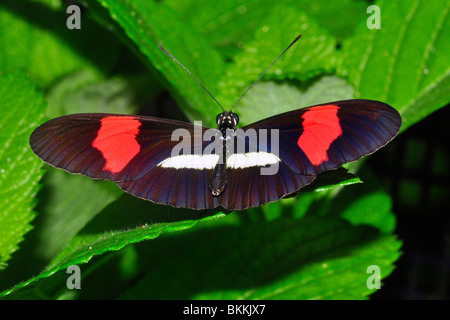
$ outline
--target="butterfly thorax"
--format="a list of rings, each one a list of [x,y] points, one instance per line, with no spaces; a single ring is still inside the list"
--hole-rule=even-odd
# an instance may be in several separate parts
[[[230,132],[234,132],[239,121],[239,117],[234,113],[226,111],[217,115],[216,120],[218,127],[222,134],[223,141],[222,150],[221,160],[214,168],[212,176],[210,180],[210,186],[209,186],[213,196],[218,196],[222,193],[225,188],[227,183],[226,166],[226,160],[230,152],[227,147],[227,141],[233,137],[228,136]]]

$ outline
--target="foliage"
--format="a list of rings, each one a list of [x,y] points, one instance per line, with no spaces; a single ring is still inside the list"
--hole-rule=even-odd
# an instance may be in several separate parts
[[[176,64],[157,47],[161,44],[189,69],[227,109],[299,33],[303,35],[300,41],[280,59],[236,107],[242,123],[247,124],[274,114],[318,103],[359,97],[387,102],[402,113],[404,130],[448,103],[450,72],[448,61],[450,22],[448,1],[375,1],[381,10],[381,30],[366,27],[368,3],[363,1],[249,0],[212,1],[85,0],[81,31],[66,29],[65,5],[56,0],[5,1],[0,2],[0,46],[0,188],[0,296],[5,299],[143,298],[162,299],[363,299],[377,290],[367,286],[367,266],[378,265],[383,279],[391,273],[400,254],[401,243],[394,234],[395,220],[390,197],[374,174],[364,181],[343,169],[321,175],[315,184],[299,192],[298,196],[242,212],[199,212],[156,205],[122,193],[111,183],[67,174],[45,165],[33,155],[28,145],[29,134],[44,118],[79,112],[102,112],[164,114],[169,117],[201,121],[213,127],[219,109],[205,92]],[[75,264],[82,267],[82,290],[68,290],[66,268]],[[177,104],[158,105],[164,88],[168,89]],[[368,171],[360,161],[356,166]]]

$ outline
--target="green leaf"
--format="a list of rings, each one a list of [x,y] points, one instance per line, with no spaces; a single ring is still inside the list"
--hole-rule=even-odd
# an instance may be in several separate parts
[[[230,64],[225,75],[219,83],[221,92],[218,98],[228,109],[248,87],[259,77],[300,33],[304,36],[270,68],[265,76],[264,80],[272,79],[277,80],[305,80],[310,79],[319,74],[333,71],[336,63],[335,46],[335,39],[317,25],[314,21],[294,7],[275,6],[267,18],[262,21],[256,32],[254,39],[246,44],[243,51],[234,57],[234,63]],[[263,99],[258,104],[264,104]]]
[[[32,228],[30,223],[35,216],[33,209],[35,202],[35,196],[39,188],[38,183],[43,173],[41,161],[33,155],[28,143],[29,135],[43,117],[46,106],[40,93],[35,90],[35,86],[22,74],[15,73],[0,77],[0,178],[0,269],[5,268],[6,264],[12,253],[16,251],[25,234]]]
[[[389,198],[378,198],[378,207],[388,207],[387,211],[370,210],[365,213],[371,217],[357,223],[347,223],[348,215],[355,215],[360,206],[351,206],[345,209],[345,220],[341,218],[343,205],[353,202],[358,196],[330,198],[314,197],[284,206],[278,217],[267,220],[255,218],[264,216],[264,207],[249,210],[248,217],[242,212],[229,214],[224,220],[222,214],[203,218],[199,212],[162,207],[125,195],[108,206],[81,231],[46,269],[43,273],[3,293],[6,298],[18,299],[29,298],[55,298],[65,296],[65,268],[73,264],[82,264],[107,251],[118,250],[129,244],[158,237],[159,241],[142,243],[135,259],[139,264],[130,267],[140,280],[123,293],[119,298],[180,299],[192,298],[201,299],[350,299],[365,297],[374,291],[366,286],[368,265],[376,265],[380,267],[382,279],[393,271],[393,263],[398,257],[401,243],[388,233],[382,233],[373,227],[370,220],[378,220],[377,216],[392,217]],[[97,263],[103,264],[103,260],[96,259],[91,267],[95,269]],[[299,209],[304,212],[301,219],[297,218]],[[116,298],[104,292],[106,298]],[[182,265],[183,272],[177,272]],[[89,297],[90,290],[84,292]]]
[[[144,0],[133,1],[125,0],[98,0],[102,5],[109,10],[111,16],[124,30],[126,34],[169,83],[176,99],[183,107],[184,112],[192,119],[198,120],[201,114],[217,113],[217,108],[211,99],[195,81],[178,65],[157,47],[161,45],[177,58],[187,68],[212,92],[216,92],[216,80],[223,72],[224,63],[221,57],[204,38],[193,32],[188,26],[179,21],[171,10],[162,3]]]
[[[349,221],[354,225],[369,225],[375,227],[382,232],[387,234],[394,232],[396,225],[396,218],[391,212],[392,204],[392,200],[390,196],[381,186],[380,181],[374,173],[365,166],[360,172],[363,184],[353,187],[342,189],[339,194],[340,201],[334,209],[340,216]]]
[[[301,86],[296,86],[287,82],[277,83],[279,82],[266,81],[256,84],[242,100],[240,104],[236,106],[236,110],[238,110],[241,124],[249,124],[268,117],[285,112],[321,103],[340,100],[349,99],[353,97],[353,88],[342,79],[335,76],[324,76]]]
[[[50,220],[40,233],[41,242],[47,256],[55,252],[55,248],[60,248],[65,245],[62,251],[52,260],[43,273],[20,284],[9,291],[4,291],[5,295],[19,291],[19,295],[33,293],[36,285],[40,286],[41,282],[54,281],[49,278],[56,272],[61,272],[70,265],[87,263],[94,257],[110,251],[116,251],[129,244],[159,237],[161,233],[180,231],[195,226],[198,219],[215,222],[220,220],[219,224],[229,223],[216,218],[223,217],[222,212],[208,218],[204,213],[187,209],[176,209],[166,206],[156,205],[125,194],[118,199],[109,203],[102,211],[94,216],[89,213],[97,212],[93,209],[112,198],[106,193],[97,199],[102,190],[96,190],[94,184],[99,182],[88,181],[92,184],[85,184],[84,189],[77,188],[77,179],[71,179],[63,189],[53,193],[57,207],[50,207],[44,203],[43,208],[47,208],[46,217]],[[343,170],[337,170],[320,176],[317,180],[326,185],[325,188],[320,182],[316,183],[316,190],[326,190],[330,188],[360,182],[358,178],[348,174]],[[266,211],[266,218],[273,217],[275,208],[295,208],[297,217],[306,213],[306,208],[302,209],[300,202],[287,199],[278,203],[268,204]],[[54,236],[58,234],[58,229],[63,230],[63,225],[70,225],[71,229],[52,241],[44,238],[50,235]],[[77,206],[75,199],[84,198],[90,204],[86,207]],[[75,189],[72,196],[64,201],[60,198],[67,194],[67,189]],[[66,173],[62,173],[51,178],[56,181]],[[61,216],[56,216],[61,211],[66,212]],[[74,178],[85,179],[85,177],[70,177]],[[300,198],[309,197],[301,194]],[[314,190],[314,186],[310,186],[310,190]],[[302,214],[297,210],[303,210]],[[43,298],[41,295],[35,298]],[[262,209],[253,209],[257,211]]]
[[[160,90],[160,86],[154,80],[150,75],[124,76],[120,76],[109,79],[99,79],[97,75],[90,70],[81,70],[81,71],[71,74],[63,78],[53,85],[47,95],[48,105],[47,116],[51,118],[73,113],[86,113],[90,112],[111,113],[134,114],[145,104],[152,100]]]
[[[219,47],[225,56],[232,57],[232,53],[236,53],[245,42],[251,40],[255,32],[255,26],[259,25],[261,21],[267,18],[268,6],[273,5],[273,1],[267,0],[249,0],[245,1],[239,0],[220,1],[212,5],[208,0],[184,1],[169,0],[164,2],[177,14],[178,18],[187,23],[197,32],[208,39],[215,47]]]
[[[204,36],[227,57],[231,57],[250,40],[254,37],[255,27],[267,18],[267,14],[272,11],[273,6],[295,7],[294,11],[299,11],[314,19],[324,28],[328,29],[329,33],[341,38],[351,34],[359,21],[366,18],[365,13],[367,5],[364,1],[345,0],[330,2],[326,2],[319,0],[280,0],[275,2],[271,0],[232,0],[217,2],[213,5],[207,0],[187,0],[183,1],[169,0],[164,2],[177,13],[179,18],[187,23],[198,32]],[[336,14],[336,12],[344,12],[347,14]],[[355,19],[359,15],[360,19]]]
[[[310,185],[300,190],[307,192],[312,191],[319,192],[331,190],[335,188],[352,185],[353,184],[361,183],[362,181],[356,176],[350,173],[344,168],[337,168],[339,169],[327,171],[319,174],[315,181]]]
[[[311,0],[287,0],[290,2],[297,5],[308,14],[311,18],[315,19],[320,26],[327,29],[328,32],[333,35],[339,40],[352,35],[359,22],[367,18],[366,11],[368,5],[366,1],[359,1],[347,0],[333,1]],[[346,13],[344,14],[339,14],[339,12]]]
[[[40,202],[35,210],[41,215],[43,221],[38,224],[36,254],[40,258],[49,261],[54,258],[85,225],[90,221],[107,205],[122,195],[122,192],[112,182],[95,181],[79,175],[71,175],[61,170],[47,167],[47,173],[42,182],[44,186],[39,194]]]
[[[111,34],[93,22],[87,17],[82,16],[82,30],[69,30],[66,26],[67,16],[62,8],[56,8],[47,4],[48,1],[26,1],[4,0],[0,2],[0,30],[8,30],[0,35],[0,72],[8,72],[18,69],[24,69],[28,76],[41,87],[46,87],[58,78],[81,68],[87,68],[100,74],[111,69],[117,58],[119,43],[115,41]]]
[[[343,43],[343,56],[339,73],[347,77],[354,86],[356,97],[383,101],[395,107],[401,113],[403,120],[402,131],[449,102],[450,84],[450,66],[447,53],[450,52],[450,31],[449,2],[444,0],[432,1],[409,0],[393,1],[386,1],[382,0],[377,3],[381,11],[381,29],[367,29],[365,20],[354,37],[347,40]]]
[[[233,213],[227,217],[228,225],[213,225],[209,228],[203,227],[199,223],[195,228],[169,236],[162,237],[158,244],[152,243],[145,246],[138,246],[139,256],[151,258],[142,260],[142,270],[145,274],[135,285],[127,290],[119,297],[126,299],[144,298],[149,299],[360,299],[367,296],[375,290],[367,287],[367,268],[372,265],[377,265],[380,269],[382,279],[393,271],[393,264],[399,256],[400,242],[393,235],[379,233],[375,228],[367,226],[352,226],[340,217],[331,214],[336,200],[329,205],[328,214],[322,216],[315,213],[323,200],[319,199],[309,207],[308,213],[301,219],[291,218],[285,214],[294,215],[292,211],[284,212],[280,218],[270,221],[252,221],[252,223],[229,223],[240,219],[240,213]]]
[[[20,295],[22,291],[26,292],[33,291],[37,298],[43,298],[38,288],[42,282],[54,281],[48,278],[58,271],[63,271],[71,265],[88,263],[94,256],[101,255],[109,251],[117,251],[130,244],[156,238],[163,232],[173,232],[193,227],[202,216],[199,212],[188,209],[177,209],[167,206],[156,205],[150,202],[141,200],[124,193],[118,200],[112,202],[108,205],[82,228],[77,233],[58,255],[54,258],[41,274],[28,280],[1,294],[6,295],[12,294],[18,291]]]

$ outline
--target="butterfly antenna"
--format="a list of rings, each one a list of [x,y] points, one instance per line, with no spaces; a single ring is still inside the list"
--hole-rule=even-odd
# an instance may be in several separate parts
[[[302,35],[298,35],[292,43],[276,58],[262,74],[253,82],[232,106],[230,112],[231,112],[233,108],[247,93],[265,74],[272,66],[275,62],[279,60],[292,46],[299,40]]]
[[[225,113],[225,109],[222,106],[217,100],[211,93],[200,81],[196,79],[188,69],[184,66],[171,54],[164,48],[160,45],[158,47],[167,55],[170,57],[186,71],[202,88],[209,94],[212,98],[222,109]]]

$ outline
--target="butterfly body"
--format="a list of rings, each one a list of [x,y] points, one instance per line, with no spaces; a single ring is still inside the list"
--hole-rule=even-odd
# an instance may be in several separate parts
[[[220,158],[222,160],[217,163],[213,171],[210,181],[209,187],[213,196],[218,196],[222,193],[226,186],[227,181],[226,168],[226,162],[230,154],[229,146],[228,148],[227,143],[232,138],[232,134],[236,128],[239,121],[237,114],[230,112],[225,111],[216,116],[216,121],[218,125],[218,129],[222,135],[221,139],[222,143],[222,148]]]

